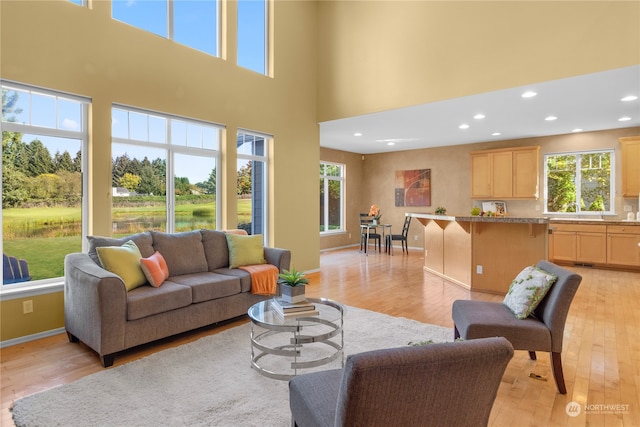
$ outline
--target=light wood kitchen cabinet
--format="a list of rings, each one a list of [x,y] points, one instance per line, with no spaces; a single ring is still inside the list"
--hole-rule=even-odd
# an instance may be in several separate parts
[[[632,267],[640,267],[640,226],[607,226],[607,263],[613,265]]]
[[[636,136],[634,137],[628,137],[620,138],[622,163],[622,197],[638,197],[640,193],[640,136]]]
[[[549,252],[552,256],[554,261],[573,262],[591,264],[606,264],[607,260],[607,242],[606,225],[557,224],[553,224],[550,228],[552,229],[553,237],[550,241],[553,246]]]
[[[513,154],[513,198],[537,198],[539,193],[538,188],[539,184],[539,180],[538,176],[539,172],[539,147],[535,147],[530,149],[514,151]]]
[[[472,180],[471,187],[472,198],[487,198],[491,197],[490,161],[488,152],[483,154],[472,154],[471,160]]]
[[[472,198],[529,199],[534,199],[538,197],[539,168],[539,146],[534,146],[503,149],[477,151],[471,153],[471,173],[472,179],[471,188]]]

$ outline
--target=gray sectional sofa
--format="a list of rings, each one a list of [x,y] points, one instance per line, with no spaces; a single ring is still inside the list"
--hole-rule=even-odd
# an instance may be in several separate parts
[[[229,268],[229,254],[225,232],[210,230],[197,230],[173,234],[151,231],[120,238],[89,237],[90,247],[89,253],[75,253],[67,255],[65,261],[64,310],[66,331],[71,342],[81,341],[98,353],[104,367],[112,366],[117,352],[162,338],[244,315],[250,306],[269,297],[251,293],[251,277],[247,271]],[[132,239],[143,257],[149,257],[158,250],[166,261],[170,276],[159,288],[143,285],[127,292],[121,277],[102,268],[96,252],[97,247],[121,245]],[[281,271],[290,268],[291,255],[289,250],[264,247],[264,256],[267,262],[276,266]]]

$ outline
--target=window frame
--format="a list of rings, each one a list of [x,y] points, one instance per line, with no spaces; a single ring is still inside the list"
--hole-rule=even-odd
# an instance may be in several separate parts
[[[170,233],[175,232],[175,182],[174,178],[175,172],[175,154],[187,155],[214,159],[215,163],[216,179],[215,204],[216,214],[215,227],[218,231],[221,226],[220,204],[221,150],[221,140],[225,126],[218,123],[204,121],[125,105],[113,103],[112,110],[117,109],[149,116],[162,118],[166,120],[166,142],[147,141],[113,136],[113,127],[112,131],[111,144],[129,145],[139,147],[145,147],[164,150],[166,154],[165,188],[165,204],[167,225],[165,232]],[[184,123],[217,128],[219,140],[217,149],[207,149],[172,144],[172,129],[170,124],[174,121]]]
[[[263,243],[267,246],[269,235],[269,207],[270,203],[269,182],[269,172],[270,168],[269,155],[269,149],[272,142],[272,136],[267,134],[243,129],[238,129],[236,135],[236,149],[239,147],[240,135],[248,135],[253,137],[262,138],[264,142],[264,155],[252,154],[246,154],[238,152],[236,154],[237,159],[236,164],[236,175],[238,171],[237,164],[239,160],[245,160],[258,161],[264,163],[263,180],[261,188],[262,194],[262,226]],[[253,185],[253,178],[252,180],[252,195],[255,191]],[[254,233],[253,220],[252,220],[252,234]],[[254,210],[252,205],[252,218],[254,215]],[[252,167],[252,173],[256,170]]]
[[[57,138],[66,138],[80,141],[81,159],[81,192],[82,196],[81,203],[81,245],[83,253],[88,250],[88,243],[86,238],[88,234],[89,216],[88,210],[89,204],[88,167],[89,125],[88,121],[91,99],[86,97],[21,83],[0,78],[0,88],[27,92],[58,99],[80,103],[81,123],[81,131],[77,132],[59,128],[58,118],[59,107],[56,107],[56,127],[48,127],[22,123],[3,121],[0,116],[0,134],[4,131],[17,132],[30,135],[39,135]],[[19,292],[21,297],[40,294],[42,289],[54,286],[59,286],[64,276],[54,277],[10,284],[0,284],[0,295]],[[33,113],[33,106],[30,101],[28,114],[31,122]],[[4,250],[4,239],[0,239],[0,247]],[[3,219],[0,215],[0,227],[3,223]]]
[[[237,22],[236,29],[237,27],[236,36],[237,40],[236,53],[236,62],[238,66],[262,75],[268,76],[270,67],[269,49],[270,19],[269,20],[271,4],[270,0],[260,0],[264,5],[264,22],[263,20],[264,27],[263,38],[264,36],[263,51],[264,56],[263,65],[263,70],[261,71],[256,70],[246,65],[240,64],[240,60],[241,54],[240,55],[241,44],[240,40],[241,38],[240,33],[241,25],[240,21],[241,15],[239,8],[237,11]],[[238,9],[240,4],[243,0],[239,0],[238,3]],[[253,1],[258,1],[256,0],[250,0]]]
[[[566,217],[585,216],[596,216],[600,217],[604,215],[616,215],[615,206],[615,194],[616,190],[615,185],[615,150],[612,148],[605,148],[601,149],[585,150],[562,152],[552,152],[544,154],[543,158],[544,166],[544,196],[543,200],[544,208],[543,214],[552,215],[559,217],[568,216]],[[609,210],[600,211],[580,210],[580,203],[576,203],[576,212],[564,212],[552,211],[548,210],[549,194],[548,177],[550,172],[548,166],[548,158],[555,156],[576,156],[576,175],[574,179],[576,187],[576,202],[581,199],[582,187],[581,185],[582,175],[580,167],[582,156],[597,154],[607,153],[610,157],[609,176]]]
[[[337,177],[333,175],[320,174],[319,179],[324,181],[324,199],[323,203],[324,207],[324,215],[325,223],[319,225],[325,229],[319,232],[321,236],[343,233],[346,231],[345,226],[345,216],[346,196],[345,192],[346,188],[346,164],[320,160],[320,166],[324,165],[337,166],[340,168],[340,176]],[[340,181],[340,225],[338,229],[330,229],[329,218],[329,180]]]
[[[134,24],[120,19],[113,16],[113,0],[111,7],[111,18],[116,21],[126,24],[138,29],[167,39],[179,44],[217,58],[222,58],[221,51],[221,38],[222,34],[221,23],[221,0],[211,0],[215,2],[215,18],[216,32],[215,51],[213,54],[197,47],[191,46],[175,39],[175,9],[174,4],[177,0],[162,0],[165,4],[166,17],[166,35],[157,33],[146,29]]]

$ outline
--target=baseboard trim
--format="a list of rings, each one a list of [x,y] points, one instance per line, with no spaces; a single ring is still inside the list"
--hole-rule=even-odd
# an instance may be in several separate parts
[[[60,334],[65,332],[65,327],[54,329],[37,333],[3,341],[0,341],[0,348],[4,348],[23,343],[33,341],[44,338]]]

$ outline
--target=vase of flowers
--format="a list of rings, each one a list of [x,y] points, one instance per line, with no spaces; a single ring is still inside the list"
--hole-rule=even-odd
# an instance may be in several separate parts
[[[373,204],[370,208],[369,212],[369,216],[373,217],[373,225],[378,225],[379,222],[381,217],[381,212],[379,207],[375,204]]]

